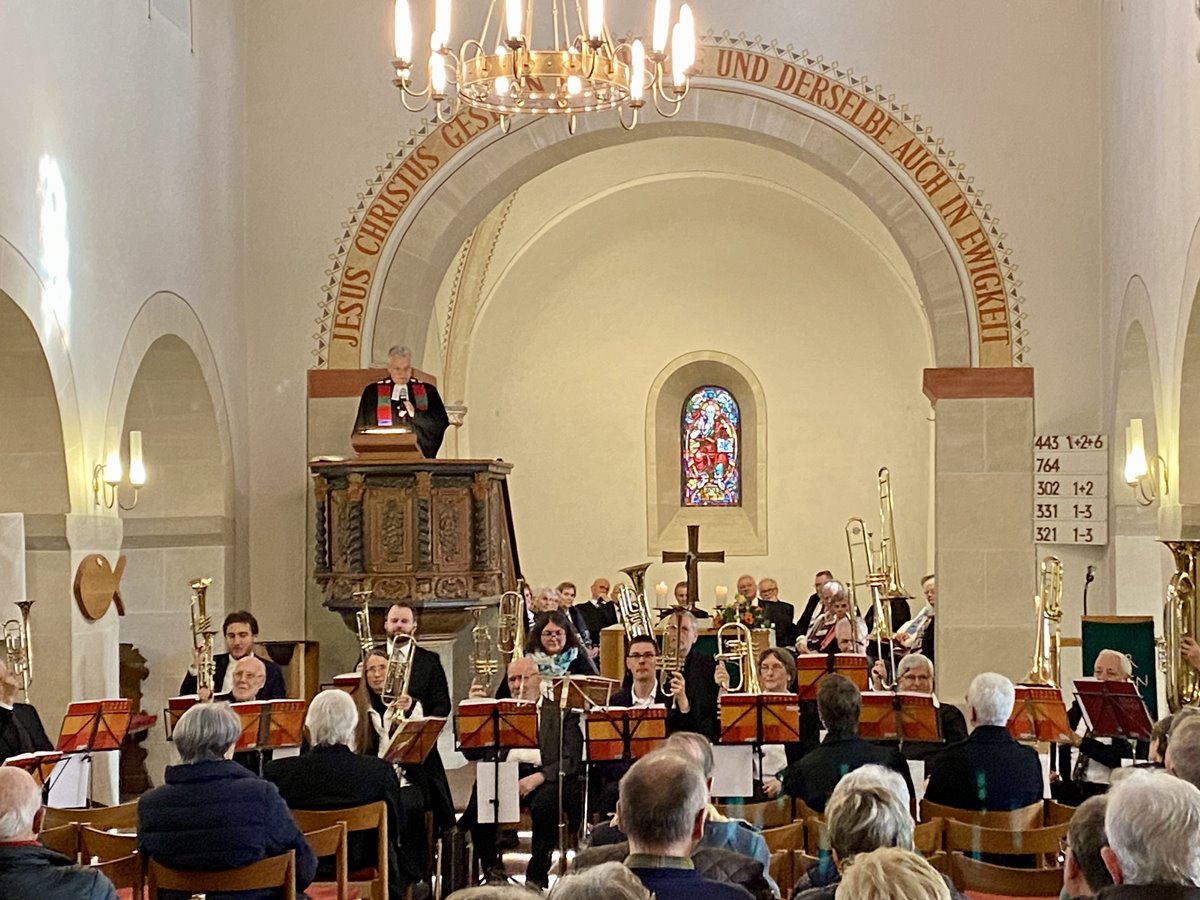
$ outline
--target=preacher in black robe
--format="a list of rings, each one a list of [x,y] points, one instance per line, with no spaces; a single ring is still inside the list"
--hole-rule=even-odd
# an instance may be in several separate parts
[[[427,458],[435,458],[450,420],[436,387],[415,377],[411,365],[411,358],[405,348],[393,348],[389,355],[388,367],[389,377],[367,386],[362,393],[354,429],[357,434],[369,429],[406,425],[412,428],[423,456]]]

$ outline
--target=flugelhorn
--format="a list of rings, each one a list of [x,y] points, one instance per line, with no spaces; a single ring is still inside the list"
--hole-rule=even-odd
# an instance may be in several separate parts
[[[210,700],[214,691],[215,663],[213,652],[213,638],[215,633],[206,610],[206,592],[212,578],[197,578],[189,581],[189,586],[193,593],[191,604],[191,629],[194,647],[199,653],[197,664],[197,696],[207,692]]]
[[[682,671],[683,657],[681,645],[681,631],[683,627],[683,614],[688,611],[683,606],[676,606],[671,609],[669,617],[665,620],[663,628],[662,651],[658,660],[658,667],[660,671],[661,686],[664,692],[669,692],[670,682],[674,674]],[[675,627],[673,634],[671,627],[672,623]]]
[[[519,591],[508,591],[501,594],[498,615],[498,645],[505,667],[515,658],[524,654],[526,619],[525,600]]]
[[[472,650],[470,661],[474,682],[485,688],[490,687],[491,680],[498,670],[499,662],[496,653],[496,647],[490,629],[481,622],[482,614],[488,608],[484,606],[468,607],[474,618],[474,625],[471,630]]]
[[[1162,541],[1171,552],[1175,562],[1176,570],[1169,583],[1163,607],[1163,622],[1164,634],[1159,643],[1168,706],[1173,714],[1183,707],[1196,705],[1200,700],[1200,675],[1185,662],[1182,655],[1182,640],[1186,637],[1200,640],[1200,609],[1197,604],[1196,591],[1197,566],[1200,555],[1200,541],[1190,540]]]
[[[26,599],[15,602],[21,616],[20,620],[14,619],[7,620],[3,626],[5,657],[9,672],[19,680],[24,701],[28,701],[28,694],[33,672],[33,656],[30,627],[30,609],[34,601]]]
[[[391,707],[399,697],[408,695],[414,657],[418,644],[414,636],[401,633],[394,636],[383,685],[380,694],[381,698],[386,705]],[[406,712],[394,707],[391,715],[393,719],[406,719],[411,712],[411,708]],[[403,652],[407,646],[408,652]]]
[[[1037,631],[1031,669],[1022,684],[1058,688],[1061,684],[1060,656],[1062,609],[1062,563],[1058,557],[1049,554],[1041,561],[1039,591],[1035,599],[1037,622]]]
[[[753,645],[751,630],[741,622],[728,622],[719,627],[716,638],[718,651],[713,658],[719,662],[736,662],[739,667],[739,675],[737,685],[731,684],[729,690],[734,693],[743,693],[758,694],[762,692]],[[726,630],[735,632],[735,636],[729,637]]]
[[[370,602],[373,592],[373,588],[368,586],[354,591],[351,595],[355,601],[361,602],[363,608],[355,613],[357,635],[359,640],[361,650],[360,659],[365,660],[370,651],[377,645],[372,632]]]

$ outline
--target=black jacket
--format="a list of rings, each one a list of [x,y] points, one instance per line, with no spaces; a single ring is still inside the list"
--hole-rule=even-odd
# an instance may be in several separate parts
[[[929,780],[925,796],[931,802],[960,809],[984,811],[1007,811],[1027,806],[1043,799],[1043,780],[1040,762],[1036,751],[1015,741],[1004,726],[978,726],[967,739],[948,747],[929,762]]]
[[[791,647],[795,645],[796,633],[794,622],[795,610],[793,604],[780,600],[774,601],[762,601],[761,606],[765,619],[775,627],[775,638],[777,646],[784,647]]]
[[[257,700],[287,699],[286,685],[281,667],[271,660],[258,656],[264,664],[266,671],[265,681],[257,696]],[[213,681],[215,692],[219,692],[223,684],[230,660],[229,653],[214,654],[215,669]],[[190,672],[185,675],[179,691],[180,695],[196,694],[197,688],[197,676]]]
[[[1083,738],[1080,748],[1080,754],[1110,769],[1120,768],[1123,759],[1148,759],[1148,743],[1141,741],[1135,743],[1123,738],[1113,738],[1109,744],[1088,736]],[[1060,777],[1060,783],[1051,786],[1056,799],[1061,802],[1076,806],[1089,797],[1107,790],[1107,784],[1096,784],[1085,780],[1078,784],[1073,780],[1072,747],[1068,742],[1057,746],[1056,767]],[[1082,711],[1077,699],[1068,710],[1068,720],[1072,729],[1077,728],[1082,718]]]
[[[53,751],[53,745],[45,732],[36,709],[31,704],[15,703],[12,710],[0,708],[0,764],[10,756],[37,751]]]
[[[445,431],[449,424],[448,414],[436,386],[413,377],[408,381],[410,398],[414,395],[413,385],[419,384],[424,387],[427,398],[427,409],[417,409],[409,423],[416,436],[422,454],[427,458],[434,458],[440,448]],[[355,432],[368,428],[377,427],[378,384],[387,385],[389,394],[394,383],[390,377],[366,386],[362,394],[355,424]],[[392,422],[397,423],[403,418],[407,420],[407,412],[402,402],[391,400]]]
[[[1096,896],[1096,900],[1200,900],[1200,887],[1176,885],[1136,885],[1124,884],[1105,887]]]
[[[799,618],[795,624],[795,631],[797,638],[806,635],[811,625],[814,616],[820,608],[820,597],[815,593],[808,598],[804,609]]]
[[[117,894],[113,885],[105,876],[94,870],[77,865],[65,856],[37,844],[0,845],[0,896],[8,900],[52,900],[59,897],[75,900],[116,900]]]
[[[899,597],[890,599],[890,616],[893,633],[912,618],[910,606],[907,598]],[[873,603],[868,606],[864,619],[865,624],[869,630],[873,628],[875,612]]]
[[[686,692],[689,702],[689,712],[685,714],[674,710],[668,715],[668,730],[697,732],[704,735],[711,741],[716,742],[718,731],[718,699],[719,689],[715,681],[715,659],[711,656],[699,653],[693,649],[686,658],[682,673],[686,683]]]
[[[950,746],[966,739],[969,733],[964,715],[957,707],[943,703],[938,708],[939,725],[942,738],[942,742],[908,741],[898,748],[906,759],[928,761]],[[877,741],[880,746],[898,747],[898,741]]]
[[[831,792],[843,775],[864,765],[878,764],[892,769],[902,776],[909,791],[910,799],[916,798],[907,762],[896,749],[875,745],[854,734],[829,732],[821,745],[784,770],[782,781],[784,794],[801,798],[814,812],[823,813]]]
[[[293,849],[296,853],[296,884],[302,891],[314,878],[317,862],[276,787],[231,760],[217,760],[167,767],[164,784],[144,794],[138,802],[137,851],[173,868],[217,871],[240,867]],[[269,900],[279,896],[278,891],[267,891],[209,894],[208,900]]]
[[[600,638],[600,633],[603,628],[617,623],[617,613],[615,604],[609,603],[595,604],[590,599],[573,605],[572,610],[578,612],[586,626],[594,646],[599,646]]]
[[[392,766],[382,759],[355,753],[344,745],[315,747],[302,756],[277,760],[266,765],[263,777],[275,785],[290,809],[321,810],[342,809],[383,801],[387,804],[388,831],[391,845],[389,856],[389,884],[395,897],[403,897],[405,884],[400,871],[396,848],[401,840],[423,840],[423,836],[405,835],[401,830],[399,783]],[[348,869],[352,871],[375,867],[377,863],[376,836],[368,831],[348,835]],[[323,880],[332,880],[335,876],[331,858],[323,861],[318,871]]]

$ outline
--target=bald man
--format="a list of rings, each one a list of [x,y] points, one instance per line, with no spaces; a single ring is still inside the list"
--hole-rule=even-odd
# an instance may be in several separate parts
[[[233,685],[231,696],[232,702],[247,702],[259,699],[259,694],[266,682],[266,667],[262,660],[251,654],[238,660],[233,670]]]
[[[41,845],[37,840],[44,812],[41,806],[41,790],[29,773],[15,767],[0,767],[0,897],[13,899],[69,897],[84,900],[116,900],[117,894],[113,885],[106,877],[95,870],[77,865],[70,859]]]
[[[15,701],[20,688],[19,680],[0,657],[0,763],[11,756],[38,751],[49,751],[54,748],[46,734],[37,711],[32,705]]]
[[[1148,759],[1148,742],[1139,741],[1136,745],[1123,738],[1093,737],[1084,723],[1079,701],[1075,699],[1068,712],[1068,720],[1074,731],[1070,736],[1070,743],[1059,745],[1057,771],[1051,771],[1051,792],[1055,800],[1075,807],[1087,798],[1105,793],[1110,785],[1112,770],[1121,766],[1123,759]],[[1104,649],[1098,653],[1093,666],[1093,677],[1102,681],[1127,682],[1132,679],[1133,669],[1130,657],[1114,649]]]

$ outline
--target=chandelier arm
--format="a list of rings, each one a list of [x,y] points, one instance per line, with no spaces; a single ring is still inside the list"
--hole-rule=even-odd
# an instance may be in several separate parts
[[[417,92],[402,86],[400,94],[402,104],[407,111],[414,113],[419,113],[427,109],[431,101],[431,95],[428,90]],[[406,99],[410,96],[415,97],[424,97],[423,102],[418,106],[411,106]]]
[[[619,123],[624,130],[628,131],[632,131],[637,127],[639,112],[642,104],[635,105],[631,103],[629,107],[632,111],[631,120],[627,123],[624,113],[625,109],[624,105],[617,106],[617,114]]]
[[[682,101],[668,97],[657,91],[653,93],[653,99],[655,110],[661,117],[670,119],[675,117],[679,112],[682,105]]]

